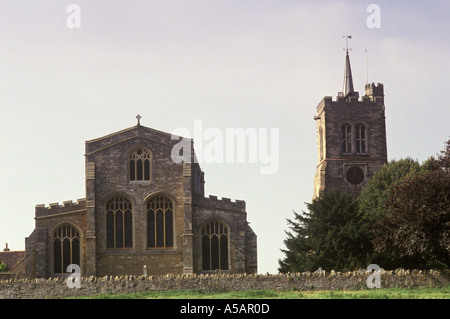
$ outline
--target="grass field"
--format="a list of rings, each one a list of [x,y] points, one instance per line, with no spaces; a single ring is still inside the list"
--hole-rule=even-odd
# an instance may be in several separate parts
[[[263,290],[239,291],[234,292],[212,293],[193,291],[148,291],[130,294],[106,294],[84,297],[90,299],[450,299],[450,286],[438,288],[421,288],[401,289],[397,288],[349,291],[342,290],[326,291],[285,291]]]

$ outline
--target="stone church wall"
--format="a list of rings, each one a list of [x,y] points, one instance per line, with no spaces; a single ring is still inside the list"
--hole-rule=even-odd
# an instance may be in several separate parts
[[[95,190],[87,195],[95,198],[96,244],[97,263],[96,267],[98,276],[111,275],[132,274],[140,273],[143,265],[147,265],[150,272],[156,275],[168,273],[183,273],[183,262],[184,202],[185,195],[183,169],[182,165],[173,163],[170,156],[172,145],[167,143],[166,139],[159,139],[159,134],[152,132],[151,136],[133,136],[133,131],[124,132],[125,136],[113,136],[86,143],[87,161],[95,164]],[[146,229],[147,221],[146,200],[151,194],[162,193],[173,200],[174,208],[174,247],[159,249],[147,249],[147,236]],[[132,201],[133,209],[133,248],[117,249],[107,249],[106,244],[106,221],[105,204],[113,195],[120,195],[125,196]],[[152,154],[152,160],[150,166],[150,181],[136,182],[130,182],[128,170],[129,161],[127,155],[130,150],[137,147],[148,149]],[[143,129],[141,134],[147,134]],[[156,139],[157,143],[151,142]]]
[[[228,198],[219,199],[211,194],[208,198],[202,197],[194,197],[193,206],[193,229],[196,230],[193,235],[194,247],[201,247],[201,236],[200,232],[203,224],[209,220],[216,219],[223,221],[230,227],[229,250],[231,254],[230,259],[230,266],[229,273],[257,273],[256,263],[252,260],[256,260],[256,236],[247,223],[246,216],[246,206],[244,201],[238,200],[233,202]],[[201,256],[200,248],[194,251],[194,259],[196,262],[194,269],[202,273]]]
[[[256,236],[248,224],[244,201],[233,202],[225,198],[218,200],[216,196],[204,197],[204,175],[198,163],[193,162],[194,156],[191,140],[191,163],[175,163],[172,158],[172,150],[179,140],[174,140],[170,134],[144,127],[139,125],[96,139],[85,142],[86,198],[75,203],[68,201],[62,204],[52,203],[47,207],[38,204],[35,209],[35,228],[26,241],[26,272],[28,277],[47,278],[62,271],[66,264],[79,264],[82,276],[129,275],[140,275],[145,264],[150,275],[177,274],[189,274],[202,271],[199,262],[201,255],[200,227],[207,221],[217,219],[227,224],[230,229],[228,252],[221,255],[224,261],[224,269],[230,273],[256,273]],[[170,202],[165,212],[156,214],[154,222],[158,231],[154,231],[155,238],[163,239],[163,243],[149,243],[148,200],[159,194]],[[53,229],[66,223],[70,225],[72,233],[80,233],[73,250],[71,245],[72,239],[65,235],[68,228],[64,226],[54,242]],[[170,210],[167,226],[165,217],[157,219]],[[60,240],[61,248],[55,250],[56,240]],[[221,250],[215,247],[215,253]],[[140,155],[145,154],[144,161]],[[221,245],[228,243],[222,240]]]
[[[53,245],[52,234],[53,229],[62,224],[69,223],[77,227],[82,235],[85,231],[85,223],[86,199],[78,199],[77,202],[66,201],[61,204],[57,203],[52,203],[47,207],[42,204],[36,205],[35,210],[35,221],[36,229],[25,239],[26,253],[25,268],[28,276],[39,277],[49,277],[53,257],[51,253]],[[85,248],[83,245],[81,248],[82,256]],[[85,262],[82,258],[81,263]]]

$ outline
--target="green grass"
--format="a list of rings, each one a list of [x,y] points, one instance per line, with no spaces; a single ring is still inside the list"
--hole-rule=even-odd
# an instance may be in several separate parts
[[[324,291],[286,291],[264,290],[237,291],[233,292],[211,293],[195,291],[150,291],[128,294],[105,294],[83,297],[90,299],[450,299],[450,286],[436,288],[418,288],[404,289],[396,288],[367,290],[349,291],[344,290]]]

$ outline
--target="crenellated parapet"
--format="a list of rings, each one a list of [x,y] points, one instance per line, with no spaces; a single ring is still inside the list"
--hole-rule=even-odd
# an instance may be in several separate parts
[[[332,96],[325,96],[320,102],[317,107],[317,114],[321,114],[325,107],[340,107],[338,106],[347,107],[350,105],[357,107],[369,107],[384,106],[384,88],[383,84],[379,83],[369,83],[365,85],[365,95],[360,97],[356,96],[346,97],[339,94],[334,100]]]
[[[367,83],[365,86],[365,90],[366,96],[370,97],[373,100],[377,98],[383,98],[384,96],[384,87],[382,83]]]
[[[75,203],[71,200],[65,201],[62,204],[58,203],[50,203],[48,207],[43,204],[39,204],[35,206],[35,217],[37,218],[65,214],[78,212],[82,212],[86,210],[86,199],[78,199]]]
[[[193,199],[193,206],[200,206],[205,208],[216,209],[221,209],[242,212],[246,212],[246,205],[245,201],[241,200],[237,200],[233,201],[229,198],[222,197],[220,200],[218,197],[213,195],[209,195],[209,197],[195,196]]]

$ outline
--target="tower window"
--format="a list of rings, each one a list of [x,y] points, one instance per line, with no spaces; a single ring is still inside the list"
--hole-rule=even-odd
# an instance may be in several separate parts
[[[164,195],[156,195],[147,202],[147,246],[150,248],[158,248],[173,247],[173,219],[174,217],[172,201]]]
[[[365,154],[366,152],[366,129],[365,125],[360,123],[360,124],[357,125],[356,130],[356,153],[361,154]]]
[[[106,217],[107,239],[107,248],[127,248],[132,247],[132,223],[133,213],[131,201],[122,196],[116,196],[109,200],[106,206]]]
[[[129,181],[150,181],[150,169],[151,153],[143,148],[137,148],[129,154]]]
[[[207,223],[201,230],[202,250],[202,270],[228,270],[228,240],[229,232],[227,227],[224,223],[214,220]]]
[[[344,124],[342,127],[342,153],[345,154],[351,154],[352,151],[351,144],[352,135],[351,130],[351,125],[349,124]]]

